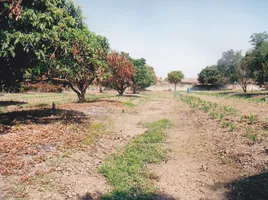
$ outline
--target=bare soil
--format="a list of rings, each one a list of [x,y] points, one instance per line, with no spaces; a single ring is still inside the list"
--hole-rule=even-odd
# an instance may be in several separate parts
[[[213,102],[221,104],[221,105],[230,106],[237,109],[238,110],[245,115],[249,115],[251,113],[257,115],[258,118],[263,121],[266,122],[268,121],[268,102],[261,103],[253,102],[249,102],[248,100],[240,99],[232,99],[217,97],[201,95],[198,95],[193,93],[191,94],[199,97],[204,100]]]
[[[98,194],[107,192],[111,189],[103,176],[98,173],[98,169],[105,159],[117,152],[123,150],[125,145],[135,137],[141,134],[145,131],[143,124],[165,118],[172,120],[174,125],[167,133],[168,138],[166,145],[169,151],[166,161],[160,164],[150,165],[149,168],[154,175],[152,180],[159,189],[161,194],[166,194],[174,199],[190,200],[203,199],[226,199],[230,198],[232,182],[246,176],[257,174],[261,172],[254,162],[259,163],[258,153],[264,150],[257,144],[250,146],[242,139],[240,134],[231,133],[221,128],[217,122],[201,111],[191,109],[188,105],[173,97],[172,92],[150,92],[140,98],[126,97],[119,101],[128,101],[132,98],[137,107],[132,108],[124,107],[121,102],[113,99],[84,104],[67,104],[60,106],[60,109],[79,114],[68,117],[65,112],[55,115],[43,116],[41,121],[31,117],[25,122],[20,118],[16,117],[17,125],[5,125],[3,116],[1,123],[6,127],[5,134],[0,135],[0,167],[1,171],[0,180],[0,199],[68,199],[72,200],[85,199],[90,196],[98,200]],[[84,144],[85,135],[90,129],[87,124],[101,123],[105,129],[104,133],[97,135],[90,144]]]

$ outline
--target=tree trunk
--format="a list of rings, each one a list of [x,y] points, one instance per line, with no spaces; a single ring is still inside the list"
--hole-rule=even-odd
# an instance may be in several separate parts
[[[120,91],[122,90],[118,91],[119,95],[119,96],[123,96],[124,91]]]
[[[134,86],[132,89],[133,90],[133,94],[137,94],[138,92],[138,88]]]
[[[243,84],[245,85],[242,85],[242,90],[243,88],[244,93],[247,93],[247,84]]]
[[[177,84],[173,84],[175,85],[175,92],[176,90]]]
[[[123,86],[117,90],[119,94],[119,96],[123,96],[124,92],[124,91],[128,88]]]
[[[81,103],[86,102],[86,100],[85,96],[86,92],[84,91],[80,91],[79,95],[77,92],[77,94],[79,101],[77,102]]]
[[[71,84],[73,83],[68,82],[70,83],[68,83],[70,87],[77,95],[79,100],[77,101],[80,103],[85,102],[86,100],[85,96],[86,92],[87,89],[89,85],[85,85],[83,89],[77,89]]]
[[[99,86],[99,92],[102,93],[103,93],[103,88],[100,84]]]

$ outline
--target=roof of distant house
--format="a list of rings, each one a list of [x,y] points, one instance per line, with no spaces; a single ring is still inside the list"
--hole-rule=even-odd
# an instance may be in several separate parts
[[[181,83],[188,84],[198,84],[199,83],[197,78],[185,78],[183,79],[182,79]]]

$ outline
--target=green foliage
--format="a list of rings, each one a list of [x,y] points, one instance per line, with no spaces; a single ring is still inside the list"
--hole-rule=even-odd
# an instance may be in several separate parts
[[[205,85],[212,84],[210,85],[215,85],[220,83],[222,79],[222,76],[220,72],[217,68],[216,66],[207,66],[206,68],[202,70],[198,76],[198,81],[203,84]]]
[[[63,82],[69,85],[74,92],[78,95],[79,101],[85,101],[85,94],[86,90],[96,77],[97,69],[101,66],[105,66],[106,57],[109,49],[109,45],[106,38],[90,32],[84,23],[82,13],[80,8],[75,6],[72,0],[56,0],[50,1],[42,0],[38,1],[34,0],[22,1],[22,12],[19,18],[15,16],[10,16],[7,7],[4,11],[0,32],[0,41],[2,45],[0,51],[0,61],[4,67],[0,69],[0,82],[3,89],[13,88],[26,78],[34,80],[52,79]]]
[[[176,91],[176,87],[179,82],[182,82],[180,81],[184,78],[184,74],[180,71],[173,71],[169,73],[168,72],[168,77],[167,77],[169,82],[175,85],[175,89]]]
[[[138,93],[139,91],[151,86],[155,81],[155,79],[154,75],[147,65],[146,64],[144,59],[132,59],[132,62],[135,68],[135,74],[132,79],[133,85],[132,84],[133,93]],[[144,62],[139,62],[139,60],[144,60]]]
[[[253,129],[249,127],[247,127],[246,130],[245,138],[246,137],[250,139],[254,142],[258,141],[257,140],[257,135]]]
[[[53,58],[50,60],[50,64],[51,68],[50,77],[55,78],[59,78],[57,80],[63,81],[68,84],[71,88],[78,96],[80,102],[85,101],[85,94],[87,89],[93,82],[97,77],[97,71],[100,66],[105,66],[107,53],[109,49],[109,45],[107,40],[105,37],[99,36],[89,31],[85,27],[81,29],[70,29],[64,30],[58,32],[61,39],[58,43],[53,54]]]
[[[258,115],[255,115],[251,113],[250,112],[249,118],[249,122],[250,124],[254,124],[256,122],[257,116]]]
[[[250,61],[250,66],[249,64],[251,74],[254,79],[256,80],[257,84],[261,86],[267,84],[268,82],[268,36],[267,32],[262,32],[264,33],[256,33],[251,36],[251,44],[253,45],[253,49],[249,52],[248,51],[247,55],[253,58]]]
[[[267,95],[267,93],[265,92],[256,91],[251,93],[245,93],[229,91],[225,91],[219,92],[220,91],[204,92],[196,92],[196,91],[193,93],[200,95],[211,96],[230,99],[236,99],[245,100],[249,102],[265,103],[265,95]]]
[[[222,58],[218,60],[217,65],[218,70],[221,72],[224,78],[223,83],[229,83],[233,84],[233,83],[238,81],[238,79],[237,68],[242,57],[241,52],[242,51],[235,51],[232,49],[222,53]]]
[[[231,130],[234,132],[238,129],[237,128],[236,124],[231,122],[230,125]]]
[[[149,87],[156,82],[156,78],[155,74],[154,69],[146,64],[146,60],[143,58],[136,59],[129,57],[131,56],[127,53],[123,52],[120,54],[124,56],[129,60],[130,60],[133,65],[135,69],[135,73],[133,76],[131,82],[132,80],[131,86],[134,94],[137,93],[146,88]]]
[[[24,78],[25,71],[29,70],[38,74],[44,71],[44,66],[41,61],[47,61],[56,43],[55,39],[57,39],[58,30],[64,27],[73,28],[80,28],[82,25],[80,11],[79,9],[75,7],[72,1],[64,0],[57,0],[51,1],[41,0],[39,1],[33,0],[22,1],[21,6],[23,11],[19,17],[9,14],[9,7],[4,8],[1,14],[0,37],[1,48],[0,51],[0,61],[2,66],[0,70],[0,81],[2,89],[9,91],[14,91],[15,89]],[[4,3],[0,3],[1,7]]]
[[[159,162],[164,159],[165,151],[163,147],[163,143],[166,137],[163,131],[171,126],[171,121],[164,119],[159,121],[151,123],[147,125],[148,130],[143,134],[135,139],[130,143],[126,147],[125,151],[121,154],[113,157],[104,162],[99,171],[107,178],[109,183],[114,187],[111,193],[103,196],[103,200],[104,199],[109,197],[115,199],[140,199],[142,195],[143,199],[151,199],[156,190],[152,184],[150,184],[149,179],[150,175],[146,168],[147,164]],[[127,194],[127,197],[123,197],[118,194]],[[141,194],[150,194],[145,196]]]
[[[221,106],[220,104],[214,103],[200,99],[201,98],[189,95],[184,95],[180,92],[174,93],[175,96],[179,96],[181,100],[187,103],[193,108],[198,108],[206,112],[208,112],[211,117],[215,119],[219,119],[221,123],[221,126],[224,128],[230,127],[233,132],[237,130],[237,125],[233,122],[227,121],[229,120],[227,116],[233,115],[236,116],[238,111],[235,109],[231,107],[225,106]]]
[[[240,61],[237,67],[237,70],[238,82],[242,88],[245,93],[247,92],[247,87],[250,76],[250,64],[253,58],[247,54],[240,60]]]

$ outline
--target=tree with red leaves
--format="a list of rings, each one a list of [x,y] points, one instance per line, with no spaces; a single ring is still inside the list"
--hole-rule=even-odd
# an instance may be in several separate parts
[[[114,89],[122,96],[125,90],[132,85],[132,77],[133,77],[135,73],[135,69],[131,61],[123,54],[125,53],[111,52],[107,57],[107,61],[109,69],[109,75],[106,79],[104,84]]]

